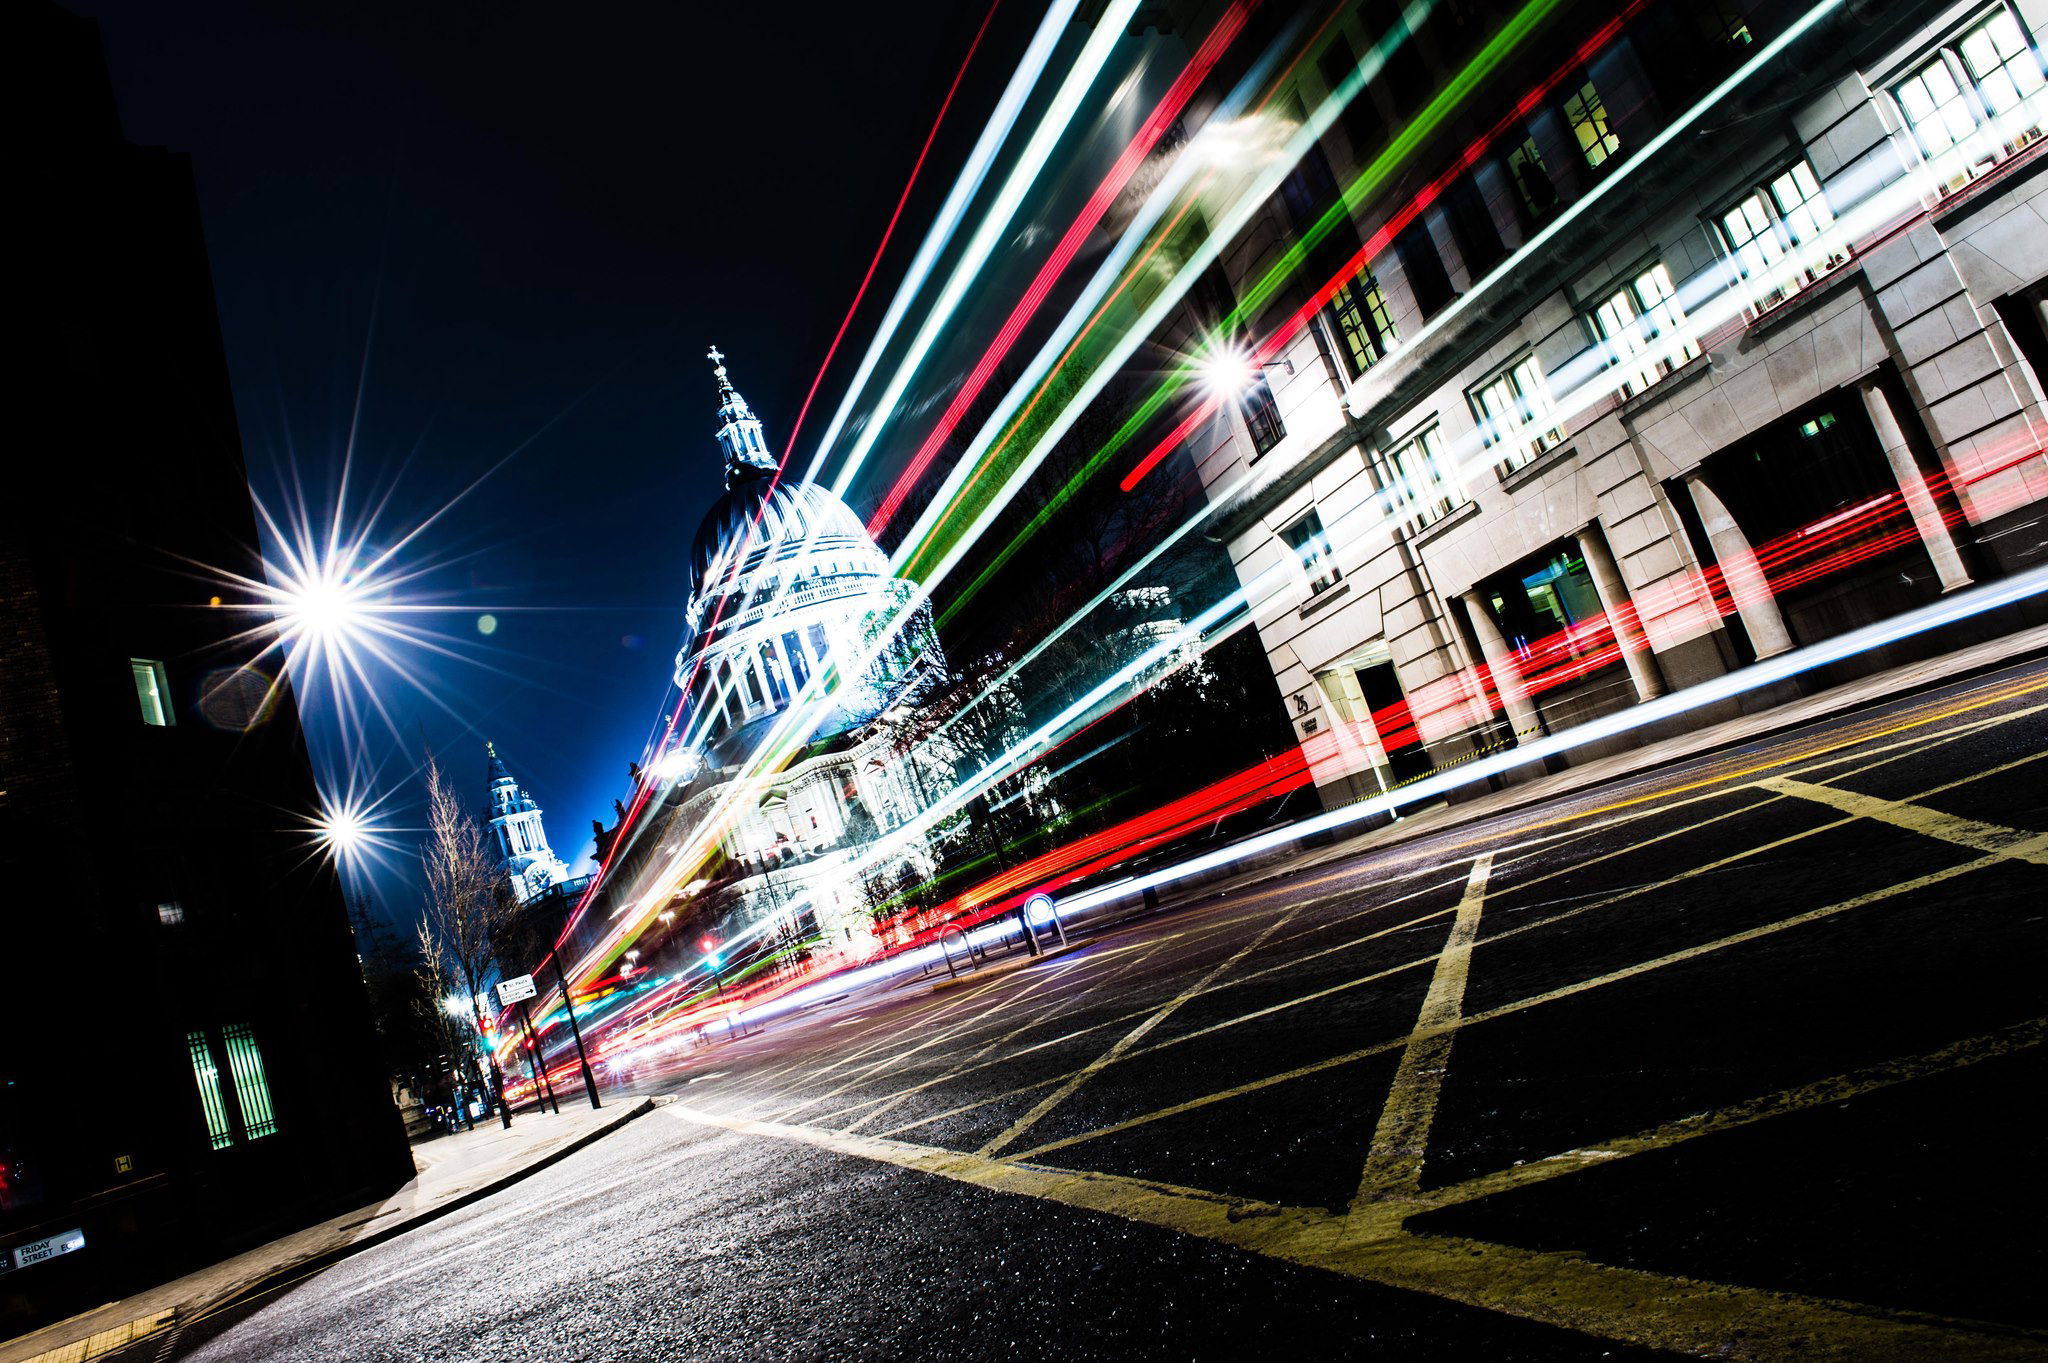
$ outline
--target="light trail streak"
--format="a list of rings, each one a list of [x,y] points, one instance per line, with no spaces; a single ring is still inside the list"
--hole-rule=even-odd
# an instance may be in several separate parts
[[[1053,96],[1048,108],[962,252],[876,404],[873,416],[859,433],[830,489],[836,497],[844,494],[937,339],[972,288],[1007,231],[1012,218],[1043,171],[1143,0],[1112,0]]]
[[[855,408],[875,368],[879,366],[903,318],[922,289],[1012,129],[1023,106],[1051,60],[1058,43],[1079,8],[1080,0],[1056,0],[1047,12],[954,183],[905,274],[803,477],[812,482]]]
[[[954,99],[979,47],[1003,0],[992,0],[947,90],[869,264],[800,406],[786,442],[781,462],[786,466],[795,449],[806,417],[816,395],[880,265],[891,239]]]
[[[813,459],[804,480],[812,481],[905,313],[948,242],[1053,53],[1080,0],[1059,0],[1046,15],[970,156],[913,261]],[[614,842],[565,925],[557,945],[567,942],[608,876],[618,854],[637,833],[637,821],[652,788],[644,784],[636,789],[626,818],[621,820]],[[688,705],[696,674],[694,670],[662,726],[662,736],[648,747],[649,768],[661,766],[674,739],[676,726]],[[757,514],[732,561],[734,571],[744,561],[761,519]],[[710,628],[715,629],[730,599],[722,595]],[[1053,125],[1050,112],[1040,125],[1040,135]],[[1073,84],[1075,74],[1071,72],[1062,90]]]
[[[1323,832],[1334,832],[1548,757],[1626,734],[1909,638],[2021,602],[2048,591],[2048,565],[1997,582],[1973,587],[1914,610],[1790,652],[1569,729],[1467,763],[1402,788],[1071,897],[1058,907],[1062,916],[1076,915],[1227,866]],[[929,946],[806,985],[744,1015],[751,1024],[766,1021],[822,1000],[931,966],[938,948]],[[1008,935],[1007,926],[990,936]]]
[[[1736,77],[1731,77],[1731,83],[1725,86],[1714,94],[1709,96],[1707,100],[1703,101],[1701,106],[1696,106],[1692,116],[1697,116],[1705,106],[1717,100],[1726,89],[1733,88],[1733,83],[1743,76],[1745,72],[1738,72]],[[1624,168],[1624,174],[1629,170],[1640,164],[1648,155],[1647,150],[1642,156],[1631,160],[1628,166]],[[1765,52],[1759,53],[1755,61],[1760,62],[1772,53],[1768,47]],[[1817,12],[1809,14],[1807,21],[1803,21],[1801,28],[1812,21],[1816,16]],[[1616,176],[1605,182],[1606,187],[1611,187],[1620,177]],[[1402,799],[1413,798],[1415,794],[1411,791],[1403,791]],[[1529,760],[1525,754],[1517,758],[1518,762]],[[1511,259],[1509,263],[1503,266],[1503,270],[1507,269],[1515,262]],[[1744,68],[1746,72],[1754,68],[1755,62]],[[1586,205],[1584,200],[1574,208],[1582,208]],[[1823,5],[1822,10],[1833,8],[1833,5]],[[1298,828],[1291,836],[1300,836]],[[1791,35],[1786,35],[1785,39],[1781,38],[1781,42],[1787,40]],[[1575,735],[1579,735],[1581,731],[1570,731]],[[1581,735],[1577,741],[1585,741]],[[1424,334],[1427,335],[1427,329]]]
[[[870,535],[879,535],[977,398],[1032,316],[1142,163],[1181,112],[1246,23],[1259,0],[1234,0],[1086,203],[1052,251],[971,373],[869,521]]]
[[[1203,188],[1213,193],[1235,150],[1243,153],[1241,134],[1252,134],[1251,157],[1259,163],[1234,177],[1223,205],[1209,204],[1217,219],[1205,237],[1173,266],[1148,304],[1122,328],[1108,350],[1045,426],[1024,443],[1018,410],[1049,391],[1059,367],[1078,351],[1080,330],[1097,326],[1101,315],[1082,321],[1099,301],[1124,292],[1131,280],[1118,284],[1113,273],[1143,246],[1143,236],[1165,213],[1185,182],[1177,175],[1162,183],[1069,316],[1069,323],[1051,338],[998,411],[969,444],[990,452],[979,460],[959,462],[897,552],[904,573],[933,588],[1023,487],[1075,422],[1142,346],[1149,343],[1198,277],[1243,230],[1337,116],[1346,98],[1332,96],[1278,146],[1259,146],[1255,138],[1278,134],[1278,125],[1257,112],[1238,123],[1228,122],[1227,109],[1243,106],[1275,59],[1271,52],[1181,154],[1184,176],[1204,168]],[[951,536],[952,551],[934,564],[927,560],[943,551],[938,528],[964,515],[966,491],[1005,454],[1019,461],[978,504],[971,523]],[[1387,41],[1375,47],[1343,88],[1353,98],[1369,77],[1378,73],[1395,47]],[[1428,13],[1429,0],[1416,0],[1407,13]]]
[[[735,790],[749,787],[751,774],[761,770],[774,760],[778,750],[786,751],[797,715],[793,713],[786,724],[782,725],[762,743],[760,750],[749,764],[750,776],[735,784]],[[562,940],[566,941],[596,892],[598,881],[594,880],[591,889],[565,929]],[[821,688],[828,689],[829,676],[820,675],[805,689],[804,696],[816,703],[823,703],[818,694]],[[667,725],[668,735],[673,735],[675,724],[688,700],[686,687],[685,695],[679,699],[676,710],[670,714]],[[645,802],[646,795],[644,789],[636,795],[629,819],[622,822],[622,828],[632,824]],[[608,940],[593,958],[606,957],[623,945],[623,940]],[[1257,79],[1266,62],[1262,61],[1240,87],[1247,86]],[[729,808],[706,822],[721,825],[731,815]],[[609,873],[609,856],[606,865],[600,867],[599,879]],[[1130,229],[1132,238],[1144,227],[1142,222]],[[665,747],[669,740],[665,736],[660,746]],[[1155,194],[1155,200],[1163,200],[1163,195]],[[659,765],[659,753],[652,765]],[[641,916],[643,921],[648,910],[643,909]],[[918,603],[913,602],[909,608],[913,610]],[[721,601],[720,612],[725,607]]]
[[[1759,71],[1840,4],[1843,0],[1824,0],[1763,48],[1676,120],[1615,172],[1596,185],[1592,193],[1572,205],[1542,231],[1511,254],[1467,293],[1359,380],[1346,395],[1347,404],[1355,411],[1362,410],[1359,395],[1371,381],[1381,381],[1395,366],[1392,362],[1401,351],[1418,347],[1445,328],[1468,307],[1479,305],[1489,291],[1498,287],[1531,259],[1533,254],[1604,197],[1616,191],[1620,185],[1639,172],[1656,150],[1696,125],[1711,109]],[[1234,503],[1291,472],[1293,467],[1273,460],[1263,470],[1248,470],[1230,483],[1209,493],[1209,505],[1119,576],[1031,651],[1026,660],[1034,657],[1129,583],[1142,569],[1157,561],[1168,549]],[[1071,494],[1071,489],[1097,469],[1120,447],[1117,437],[1088,461],[1083,470],[1047,504],[1052,506]],[[941,627],[962,609],[990,577],[993,569],[980,575],[968,589],[955,597],[949,609],[939,616]],[[1032,529],[1042,526],[1047,517],[1042,510],[1028,529],[1001,552],[1012,556]],[[1310,121],[1318,136],[1335,114],[1325,105]],[[1325,295],[1348,276],[1342,272],[1317,292]],[[1270,339],[1259,348],[1259,353],[1268,355],[1278,348]],[[1119,436],[1125,439],[1139,427],[1129,421]],[[1270,288],[1279,286],[1271,271],[1266,278]],[[1606,393],[1588,395],[1588,405]],[[1290,324],[1299,326],[1300,312]],[[1460,475],[1466,470],[1460,460]],[[1390,515],[1384,518],[1389,523],[1395,518]],[[1355,273],[1353,264],[1345,267]]]
[[[1341,100],[1334,98],[1321,104],[1306,123],[1298,128],[1279,157],[1265,169],[1222,222],[1181,267],[1174,279],[1121,343],[1126,356],[1158,328],[1165,315],[1185,291],[1185,284],[1174,287],[1180,280],[1190,279],[1213,260],[1224,244],[1233,239],[1275,189],[1289,169],[1325,131],[1341,107]],[[956,539],[953,553],[933,570],[924,583],[925,592],[912,602],[919,605],[934,583],[942,578],[979,531],[1026,480],[1046,451],[1058,440],[1122,360],[1101,365],[1037,443],[1038,455],[1012,478],[995,505],[987,507],[971,529]],[[776,748],[785,748],[797,717],[794,710],[762,746],[763,751],[749,764],[749,772],[757,772],[774,759]],[[626,931],[613,932],[595,951],[585,968],[610,959],[625,946]],[[1347,80],[1341,92],[1352,97],[1378,69],[1366,62]],[[715,838],[706,838],[701,831],[683,855],[693,859],[690,864],[700,863]],[[643,897],[640,907],[622,927],[636,932],[653,910],[649,899],[665,896]],[[1532,0],[1520,17],[1532,27],[1532,12],[1544,9],[1556,0]],[[1611,187],[1642,161],[1638,158],[1604,183]],[[749,778],[734,783],[735,795],[751,787]],[[1500,33],[1486,52],[1497,57]],[[1440,118],[1447,112],[1440,99],[1434,106]],[[927,513],[927,521],[939,507],[937,499]],[[1759,65],[1765,54],[1761,54],[1744,69]],[[911,533],[914,540],[924,528],[923,523]],[[718,833],[723,830],[707,828],[704,832]],[[1387,53],[1377,52],[1382,64]]]

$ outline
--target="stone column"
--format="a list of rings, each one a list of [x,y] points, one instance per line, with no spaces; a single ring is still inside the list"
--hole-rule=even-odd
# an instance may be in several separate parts
[[[1664,693],[1665,687],[1634,606],[1603,534],[1596,524],[1581,530],[1575,538],[1592,579],[1640,701],[1647,701]]]
[[[1517,662],[1497,624],[1483,590],[1474,589],[1464,596],[1473,627],[1504,709],[1519,741],[1524,733],[1542,730],[1540,715],[1524,686]]]
[[[1958,548],[1912,454],[1887,392],[1875,379],[1864,379],[1859,386],[1864,405],[1916,528],[1945,593],[1972,584]]]
[[[1695,471],[1685,474],[1685,483],[1697,509],[1715,558],[1759,660],[1789,651],[1795,644],[1748,539],[1722,501]]]

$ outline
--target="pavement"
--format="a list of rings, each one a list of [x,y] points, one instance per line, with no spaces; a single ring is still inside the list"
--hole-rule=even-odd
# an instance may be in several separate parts
[[[2037,1103],[2048,1059],[2048,664],[2036,659],[1970,677],[1949,658],[1923,690],[1771,724],[1654,770],[1427,827],[1306,856],[1255,885],[1217,886],[1168,914],[1107,929],[1069,952],[948,989],[867,993],[698,1052],[662,1082],[673,1103],[516,1185],[215,1318],[166,1355],[215,1363],[357,1360],[1287,1356],[1528,1359],[1700,1356],[1782,1359],[2048,1358]]]
[[[602,1109],[565,1106],[559,1114],[517,1113],[509,1130],[492,1121],[469,1132],[439,1137],[412,1146],[416,1177],[386,1199],[307,1228],[158,1287],[0,1343],[0,1363],[83,1363],[116,1355],[153,1357],[167,1345],[166,1333],[183,1330],[231,1302],[244,1301],[372,1247],[513,1185],[655,1108],[655,1099],[621,1094]]]

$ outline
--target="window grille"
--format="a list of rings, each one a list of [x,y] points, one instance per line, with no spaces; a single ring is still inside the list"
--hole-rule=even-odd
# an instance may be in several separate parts
[[[1341,341],[1340,351],[1351,378],[1357,378],[1386,355],[1398,341],[1397,330],[1376,278],[1367,270],[1342,284],[1332,296],[1329,305],[1331,319]]]
[[[1719,217],[1720,235],[1749,294],[1751,311],[1758,315],[1780,304],[1849,259],[1846,248],[1827,239],[1836,221],[1810,164],[1802,159],[1752,192]]]
[[[187,1034],[188,1047],[211,1147],[216,1150],[226,1148],[234,1142],[222,1092],[219,1073],[210,1044],[202,1031],[193,1030]]]
[[[1666,266],[1660,262],[1623,285],[1596,309],[1594,319],[1599,334],[1610,346],[1615,362],[1628,372],[1620,387],[1625,397],[1641,391],[1699,354]]]
[[[2042,136],[2044,120],[2044,77],[2041,57],[2011,11],[2000,4],[1953,40],[1940,46],[1890,91],[1934,183],[1935,193],[1950,194]]]
[[[1342,576],[1335,562],[1334,549],[1317,512],[1313,509],[1280,531],[1283,540],[1293,552],[1303,571],[1312,597],[1334,587]]]
[[[1470,394],[1486,446],[1499,451],[1497,467],[1502,476],[1526,465],[1564,441],[1566,435],[1538,362],[1530,355],[1511,366]]]
[[[168,727],[174,722],[164,664],[160,661],[144,659],[131,659],[131,669],[143,723],[155,727]]]
[[[1620,149],[1620,140],[1612,127],[1604,101],[1592,81],[1588,79],[1565,100],[1564,112],[1590,168],[1598,168]]]
[[[249,1027],[240,1023],[225,1027],[223,1035],[245,1137],[252,1140],[274,1133],[278,1128],[270,1097],[261,1053]]]
[[[1469,500],[1460,474],[1445,448],[1441,428],[1433,424],[1386,452],[1380,459],[1390,511],[1406,519],[1411,527],[1418,530],[1442,518]]]

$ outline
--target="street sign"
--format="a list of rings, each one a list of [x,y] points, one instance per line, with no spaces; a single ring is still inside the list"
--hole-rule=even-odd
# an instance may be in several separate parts
[[[537,989],[530,974],[516,977],[500,982],[496,987],[502,1005],[508,1006],[513,1003],[537,997]]]
[[[16,1246],[13,1250],[11,1268],[18,1269],[82,1249],[86,1243],[82,1230],[74,1229],[63,1233]]]

